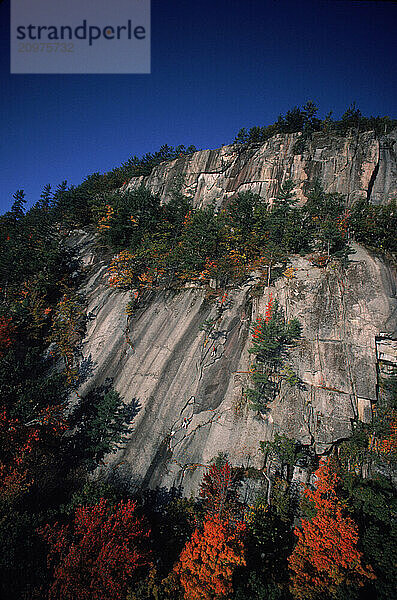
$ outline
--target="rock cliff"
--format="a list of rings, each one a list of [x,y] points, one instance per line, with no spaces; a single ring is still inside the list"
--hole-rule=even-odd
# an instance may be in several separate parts
[[[165,201],[176,183],[181,182],[183,192],[192,199],[195,206],[201,206],[214,201],[218,204],[223,200],[249,188],[271,202],[281,185],[287,179],[292,179],[296,185],[296,194],[301,201],[305,201],[305,185],[319,178],[326,192],[338,192],[345,195],[348,205],[363,197],[376,204],[386,203],[397,196],[397,156],[396,152],[397,130],[379,139],[374,132],[366,132],[356,135],[344,136],[328,135],[318,132],[303,144],[303,150],[297,148],[301,134],[277,135],[269,139],[266,143],[255,146],[228,145],[219,149],[199,151],[167,163],[162,163],[153,170],[150,176],[133,178],[124,188],[131,189],[143,184]]]
[[[129,442],[109,462],[115,469],[129,477],[134,484],[148,486],[181,484],[187,494],[196,488],[205,464],[220,452],[225,452],[233,464],[262,468],[259,441],[271,439],[275,431],[283,432],[322,453],[333,443],[349,436],[354,422],[371,420],[371,406],[377,400],[379,371],[397,362],[397,305],[395,272],[385,261],[355,244],[347,267],[334,263],[320,269],[304,257],[292,256],[289,276],[284,276],[258,295],[256,273],[239,288],[227,290],[227,296],[210,302],[202,289],[196,287],[154,293],[146,298],[130,318],[126,316],[125,307],[130,295],[109,288],[106,283],[107,264],[96,255],[94,238],[81,232],[73,234],[70,242],[78,247],[87,267],[88,275],[85,287],[89,318],[82,350],[83,358],[92,360],[94,374],[80,389],[81,394],[110,376],[127,403],[136,398],[141,406],[132,428]],[[227,146],[215,151],[204,151],[158,166],[149,177],[132,179],[126,187],[132,188],[143,183],[165,201],[176,180],[182,176],[183,190],[193,198],[196,206],[220,201],[248,187],[271,200],[283,180],[293,178],[300,198],[304,200],[304,183],[318,176],[327,191],[345,193],[350,202],[367,195],[374,203],[388,202],[397,194],[396,132],[379,142],[371,131],[354,138],[315,136],[302,154],[293,154],[298,135],[276,136],[260,147],[245,149]],[[264,314],[270,293],[278,300],[287,318],[297,317],[303,325],[302,338],[290,352],[289,364],[302,383],[293,386],[284,381],[267,414],[260,416],[248,408],[242,393],[250,378],[250,326],[257,315]]]

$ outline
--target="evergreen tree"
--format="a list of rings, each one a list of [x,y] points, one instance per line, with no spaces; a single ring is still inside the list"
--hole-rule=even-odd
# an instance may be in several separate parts
[[[52,185],[49,184],[45,185],[42,192],[40,196],[40,200],[38,203],[38,207],[44,210],[48,210],[50,208],[52,196],[51,191],[51,186]]]
[[[13,195],[14,201],[11,207],[11,215],[15,222],[20,221],[24,216],[24,207],[26,203],[25,194],[23,190],[17,190],[17,192]]]

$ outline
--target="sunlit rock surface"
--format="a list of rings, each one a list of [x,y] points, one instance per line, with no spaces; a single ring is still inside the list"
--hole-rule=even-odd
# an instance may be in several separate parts
[[[176,185],[182,184],[182,191],[191,198],[195,206],[201,206],[213,201],[217,203],[239,192],[249,189],[270,201],[275,197],[281,183],[290,178],[296,185],[296,195],[300,200],[305,201],[305,184],[319,178],[326,192],[338,192],[345,195],[349,205],[360,198],[368,198],[375,204],[386,203],[397,196],[397,161],[396,150],[397,130],[378,139],[373,131],[347,136],[326,135],[320,132],[314,133],[311,141],[307,141],[303,150],[298,152],[295,145],[302,134],[276,135],[263,144],[247,148],[237,145],[228,145],[215,150],[203,150],[157,166],[148,177],[132,178],[124,188],[133,189],[143,184],[165,202]]]
[[[128,442],[116,455],[108,457],[108,465],[136,485],[163,486],[182,485],[185,495],[196,489],[205,465],[220,452],[226,453],[233,464],[262,468],[263,462],[258,441],[272,439],[275,431],[285,433],[322,453],[333,443],[349,436],[354,422],[371,420],[371,404],[377,400],[379,374],[397,364],[396,328],[397,310],[395,272],[386,262],[354,244],[349,265],[343,268],[335,263],[321,269],[311,264],[307,257],[291,257],[293,278],[282,277],[259,296],[250,293],[257,280],[253,274],[240,288],[228,290],[227,297],[210,302],[206,299],[204,290],[193,287],[175,291],[156,292],[144,299],[140,308],[129,319],[124,311],[130,296],[107,286],[107,263],[96,258],[94,237],[77,231],[70,240],[79,250],[87,269],[87,332],[82,344],[82,361],[92,362],[92,375],[78,392],[83,393],[110,377],[127,404],[136,398],[140,405]],[[192,197],[197,207],[215,200],[219,203],[237,192],[249,188],[272,200],[281,181],[291,177],[295,182],[297,194],[304,202],[304,182],[318,177],[327,191],[337,191],[346,195],[349,202],[365,196],[375,203],[389,202],[397,193],[395,133],[380,141],[370,131],[357,137],[327,137],[318,133],[302,155],[294,154],[293,146],[300,135],[276,136],[260,147],[246,150],[228,146],[212,151],[204,151],[158,166],[148,178],[136,178],[127,185],[131,188],[143,183],[165,201],[176,182],[184,181],[182,189]],[[260,416],[248,408],[242,392],[249,382],[251,324],[259,314],[264,314],[270,292],[279,302],[287,318],[298,317],[303,327],[302,338],[290,352],[289,364],[300,380],[299,386],[283,383],[267,414]],[[203,330],[210,320],[214,325],[210,332]]]

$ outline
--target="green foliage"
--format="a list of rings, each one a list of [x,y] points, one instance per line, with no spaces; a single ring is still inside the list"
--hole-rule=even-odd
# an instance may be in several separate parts
[[[65,506],[61,508],[61,511],[69,515],[73,514],[78,506],[96,505],[101,499],[106,499],[111,504],[115,504],[118,499],[119,499],[115,489],[112,485],[101,480],[94,480],[84,483],[80,489],[73,493],[69,502]]]
[[[34,591],[45,581],[46,569],[45,546],[36,533],[36,529],[44,523],[44,517],[42,513],[29,510],[16,510],[14,507],[8,511],[1,510],[0,523],[0,542],[2,550],[0,557],[0,597],[9,600],[23,600],[27,598],[34,598]]]
[[[314,250],[329,257],[331,255],[342,258],[346,255],[349,249],[347,243],[347,234],[343,224],[344,212],[344,198],[339,194],[326,194],[317,180],[309,190],[307,203],[304,208],[307,215],[311,232],[312,242]]]
[[[240,583],[237,588],[232,600],[284,600],[289,598],[288,591],[281,586],[275,583],[268,583],[259,573],[255,571],[250,573],[249,572],[248,580],[244,585]]]
[[[186,542],[190,537],[194,529],[198,512],[195,499],[191,498],[175,498],[167,505],[161,515],[157,514],[156,519],[153,519],[157,526],[153,533],[155,546],[159,549],[161,548],[161,560],[158,562],[162,573],[167,574],[177,559]]]
[[[255,355],[256,361],[262,364],[267,365],[274,371],[282,364],[286,356],[287,348],[292,345],[300,338],[302,328],[300,322],[295,318],[286,322],[282,310],[279,306],[275,299],[269,320],[261,323],[260,332],[258,338],[254,340],[252,345],[249,350],[250,353]]]
[[[11,350],[0,360],[0,385],[2,392],[2,404],[6,406],[10,412],[11,416],[28,422],[35,418],[39,412],[47,406],[65,402],[68,393],[63,376],[51,369],[53,363],[49,357],[45,358],[40,347],[28,346],[24,348],[19,345]]]
[[[362,540],[362,547],[366,561],[373,566],[377,579],[365,590],[369,597],[375,597],[384,600],[392,600],[395,596],[395,590],[397,586],[397,573],[395,567],[397,563],[397,528],[396,524],[397,510],[397,501],[394,488],[390,481],[383,477],[379,477],[371,479],[364,479],[353,472],[342,469],[341,478],[346,504],[354,519],[359,526]]]
[[[280,462],[282,467],[286,465],[292,467],[296,464],[296,463],[303,455],[300,449],[300,444],[295,440],[283,434],[275,433],[273,441],[260,442],[260,447],[265,456],[274,455],[277,457]]]
[[[353,206],[351,210],[351,228],[356,240],[366,245],[380,250],[392,252],[397,252],[397,242],[395,233],[397,229],[397,202],[394,200],[388,204],[378,206],[370,204],[367,200],[359,200]]]
[[[290,491],[290,487],[288,483],[284,480],[280,478],[276,478],[273,484],[271,492],[271,505],[273,510],[279,518],[282,521],[286,523],[291,521],[293,517],[293,508],[291,500]]]
[[[293,548],[293,538],[290,521],[281,518],[273,506],[268,507],[259,499],[251,509],[247,519],[248,528],[246,542],[246,554],[247,566],[245,571],[239,575],[236,581],[236,591],[233,600],[267,600],[271,598],[275,600],[289,598],[287,586],[288,579],[287,558]]]
[[[112,381],[108,379],[103,385],[91,391],[74,407],[69,418],[70,427],[76,428],[70,442],[70,450],[77,459],[85,463],[88,469],[94,469],[105,455],[117,451],[118,445],[123,443],[126,439],[126,435],[134,418],[139,410],[139,403],[133,398],[129,405],[124,405],[122,398],[112,387]]]
[[[17,192],[13,195],[14,201],[11,207],[11,216],[15,222],[20,221],[24,216],[24,206],[26,203],[25,194],[23,190],[17,190]]]
[[[227,225],[230,229],[233,237],[233,242],[240,251],[245,251],[258,220],[258,215],[261,209],[265,211],[265,206],[263,201],[260,196],[249,191],[239,193],[235,198],[233,198],[227,206],[226,213]]]
[[[51,220],[46,209],[34,206],[24,216],[21,212],[16,220],[11,211],[0,217],[0,285],[7,299],[19,292],[23,283],[33,278],[42,295],[49,294],[51,302],[55,296],[61,294],[56,284],[63,278],[69,277],[76,268],[76,262],[73,251],[67,248],[56,226]]]
[[[362,468],[364,464],[368,461],[369,455],[369,428],[365,425],[361,423],[358,423],[349,439],[341,444],[339,450],[339,456],[342,463],[347,469],[351,469]]]
[[[302,108],[296,106],[287,111],[285,115],[280,115],[275,123],[267,126],[254,126],[249,129],[241,128],[234,140],[233,144],[256,144],[263,143],[273,135],[280,134],[303,132],[305,142],[310,136],[312,132],[321,131],[328,133],[332,132],[341,135],[345,135],[350,131],[360,132],[373,130],[379,135],[385,135],[396,127],[397,121],[386,116],[368,117],[363,116],[354,102],[350,105],[339,120],[331,119],[332,111],[322,120],[317,117],[318,108],[312,101],[308,101]],[[296,152],[304,149],[296,147]]]
[[[252,345],[248,351],[255,356],[255,361],[251,376],[254,387],[244,391],[250,404],[250,408],[259,412],[266,412],[268,403],[274,398],[281,380],[280,371],[288,355],[288,348],[295,344],[301,335],[301,326],[297,318],[286,322],[277,301],[269,300],[266,317],[257,321],[252,330],[253,334]]]
[[[155,230],[160,219],[160,203],[159,198],[155,197],[142,186],[133,191],[123,192],[118,191],[103,195],[95,199],[96,205],[94,209],[97,215],[102,208],[106,205],[111,206],[114,212],[111,221],[111,226],[100,233],[103,241],[113,249],[117,251],[128,247],[132,249],[138,248],[145,237],[151,232]]]
[[[387,527],[382,527],[377,524],[367,524],[362,534],[363,546],[364,553],[367,559],[373,565],[377,578],[372,587],[372,597],[380,598],[378,600],[393,600],[395,597],[395,591],[397,588],[397,576],[396,572],[397,556],[397,528],[395,520]]]
[[[195,147],[191,145],[187,147],[180,145],[174,148],[165,144],[157,151],[153,153],[148,153],[140,158],[133,156],[119,166],[110,171],[103,174],[98,173],[94,173],[90,175],[76,188],[76,192],[81,193],[89,200],[99,194],[109,192],[120,187],[133,177],[150,175],[154,167],[165,161],[169,161],[189,155],[196,151]]]
[[[183,263],[185,271],[200,271],[204,266],[206,258],[210,257],[215,260],[219,257],[221,240],[221,229],[219,221],[217,218],[214,206],[208,206],[191,212],[187,219],[186,223],[181,236],[181,246],[183,253]]]
[[[129,253],[128,276],[112,276],[109,284],[127,289],[139,287],[168,287],[179,286],[190,280],[207,284],[213,278],[219,287],[225,287],[232,282],[241,283],[259,264],[263,274],[267,271],[266,283],[271,283],[286,270],[290,253],[311,254],[312,263],[323,268],[334,258],[346,262],[349,252],[349,236],[360,231],[359,218],[345,209],[344,199],[338,194],[325,193],[318,181],[307,190],[308,202],[302,206],[297,206],[293,182],[287,179],[281,186],[272,204],[267,204],[256,194],[245,192],[238,194],[219,211],[215,205],[194,209],[187,198],[182,195],[178,185],[172,192],[169,202],[163,205],[144,188],[125,193],[119,192],[98,196],[92,206],[98,224],[101,243],[113,250]],[[393,211],[391,207],[384,214],[393,222]],[[293,373],[285,372],[286,378],[294,379]]]

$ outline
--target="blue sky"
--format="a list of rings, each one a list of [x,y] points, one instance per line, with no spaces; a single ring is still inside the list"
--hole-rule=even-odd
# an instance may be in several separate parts
[[[9,4],[7,0],[0,5],[1,48],[0,63],[1,76],[0,117],[1,121],[0,192],[1,213],[9,208],[16,189],[24,188],[29,205],[37,200],[44,185],[50,183],[55,186],[65,179],[71,184],[77,184],[89,173],[107,171],[133,156],[156,150],[162,145],[193,144],[200,148],[215,148],[231,141],[242,126],[269,124],[295,105],[301,105],[311,98],[319,107],[321,117],[332,109],[338,118],[354,99],[364,114],[396,116],[397,78],[395,64],[397,53],[397,3],[333,0],[152,0],[152,73],[148,75],[9,75]]]

